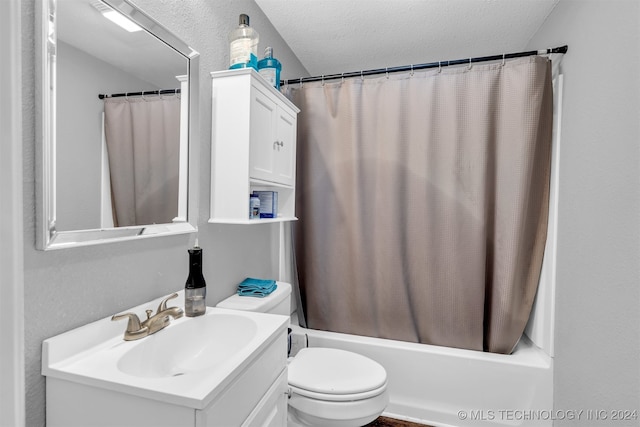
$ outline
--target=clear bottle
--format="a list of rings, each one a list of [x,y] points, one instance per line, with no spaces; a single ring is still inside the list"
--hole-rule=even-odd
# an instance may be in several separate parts
[[[273,57],[273,51],[272,47],[267,47],[264,54],[264,58],[258,62],[258,70],[261,75],[274,87],[279,90],[280,88],[280,73],[282,67],[280,61]]]
[[[249,26],[249,16],[242,13],[239,17],[239,24],[237,28],[230,32],[229,36],[230,50],[230,69],[244,68],[251,67],[258,70],[257,61],[257,52],[259,40],[259,35],[253,28]]]
[[[202,273],[202,250],[196,241],[194,248],[188,250],[189,256],[189,272],[185,287],[185,315],[188,317],[194,317],[202,315],[206,312],[206,283]]]

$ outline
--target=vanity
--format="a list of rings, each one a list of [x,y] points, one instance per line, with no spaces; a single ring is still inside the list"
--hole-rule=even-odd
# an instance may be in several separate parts
[[[270,314],[244,312],[208,307],[205,315],[194,318],[183,317],[171,321],[168,326],[154,334],[134,341],[124,341],[123,336],[126,324],[105,318],[45,340],[42,351],[42,373],[46,378],[46,426],[133,426],[137,427],[178,426],[255,426],[274,427],[286,425],[287,409],[287,387],[286,354],[288,317]],[[155,309],[163,299],[159,298],[126,311],[140,314]],[[176,301],[184,301],[184,291],[180,291]]]

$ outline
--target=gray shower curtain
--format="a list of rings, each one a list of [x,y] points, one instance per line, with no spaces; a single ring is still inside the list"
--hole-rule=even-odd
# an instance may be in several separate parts
[[[341,81],[311,83],[284,88],[301,111],[298,123],[298,159],[296,253],[302,303],[308,328],[508,354],[520,338],[529,317],[538,282],[546,236],[552,125],[552,93],[550,60],[536,56],[500,63]]]
[[[113,212],[115,226],[145,225],[171,223],[178,213],[179,154],[180,142],[180,99],[177,95],[159,96],[105,98],[104,102],[105,120],[105,134],[110,168]]]

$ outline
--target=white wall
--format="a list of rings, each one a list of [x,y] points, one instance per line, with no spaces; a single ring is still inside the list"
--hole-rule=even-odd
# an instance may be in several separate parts
[[[640,420],[613,421],[611,410],[640,410],[640,102],[640,3],[636,0],[561,0],[529,44],[530,49],[568,44],[569,50],[563,59],[564,91],[560,176],[554,376],[554,410],[605,410],[609,419],[601,421],[583,419],[555,421],[555,425],[578,425],[589,426],[608,425],[623,426],[640,425]]]
[[[36,75],[35,69],[34,12],[36,0],[22,0],[22,62],[24,205],[24,262],[26,413],[26,425],[30,427],[43,426],[45,422],[45,383],[40,371],[42,340],[81,325],[113,314],[183,287],[187,274],[187,248],[193,244],[194,236],[185,235],[45,252],[35,251],[35,96],[34,91]],[[204,250],[204,274],[208,284],[208,303],[213,304],[233,293],[237,283],[247,275],[270,277],[277,275],[277,266],[270,252],[274,244],[272,226],[249,227],[208,225],[210,136],[211,130],[210,71],[226,69],[228,65],[228,32],[237,25],[239,13],[247,13],[261,36],[260,50],[268,44],[273,46],[283,64],[283,78],[293,78],[308,74],[252,0],[235,0],[231,2],[200,0],[161,2],[154,0],[134,0],[137,4],[200,53],[200,144],[194,147],[200,158],[199,197],[199,242]]]
[[[24,320],[22,316],[24,303],[23,281],[22,204],[22,134],[21,67],[20,0],[0,1],[0,50],[3,60],[0,70],[0,158],[0,290],[3,294],[0,298],[0,390],[0,424],[15,427],[24,427],[25,410],[24,391]]]

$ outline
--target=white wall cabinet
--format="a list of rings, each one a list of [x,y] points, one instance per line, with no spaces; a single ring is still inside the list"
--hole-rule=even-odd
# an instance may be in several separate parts
[[[234,223],[249,224],[295,220],[295,170],[297,115],[299,109],[280,93],[268,84],[254,69],[243,69],[212,72],[212,119],[210,223]],[[256,190],[278,192],[278,218],[260,219],[249,220],[249,195]]]

